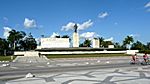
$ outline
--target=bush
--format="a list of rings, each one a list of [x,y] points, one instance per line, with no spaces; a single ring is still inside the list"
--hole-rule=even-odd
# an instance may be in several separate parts
[[[150,54],[150,50],[140,50],[139,53],[145,53]]]

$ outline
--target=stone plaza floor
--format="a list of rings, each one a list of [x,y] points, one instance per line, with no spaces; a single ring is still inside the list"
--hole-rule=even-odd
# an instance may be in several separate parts
[[[3,84],[143,84],[150,84],[150,66],[139,66],[137,67],[128,67],[104,69],[92,70],[78,71],[74,71],[58,73],[48,73],[45,75],[39,75],[35,77],[31,78],[22,78],[9,81]]]
[[[35,77],[30,78],[26,78],[24,77],[16,79],[5,81],[0,81],[0,84],[143,84],[150,84],[150,65],[144,65],[146,66],[140,65],[132,65],[128,64],[130,59],[131,58],[126,57],[124,58],[120,57],[120,58],[117,57],[118,58],[97,58],[87,59],[83,59],[80,61],[78,61],[82,59],[72,59],[67,60],[63,59],[57,59],[51,60],[51,63],[47,65],[31,64],[23,64],[23,67],[22,64],[17,63],[8,67],[5,68],[1,67],[1,69],[8,69],[15,70],[21,68],[33,67],[38,68],[47,67],[51,68],[52,67],[68,67],[72,66],[76,67],[81,66],[88,66],[88,65],[92,66],[102,64],[106,64],[106,66],[112,63],[115,64],[115,63],[119,65],[122,63],[125,63],[129,65],[126,67],[120,67],[114,68],[116,67],[105,68],[101,68],[82,70],[78,70],[61,72],[57,72],[53,73],[51,72],[43,74],[35,74]],[[121,58],[124,59],[124,61],[116,61],[119,59],[121,59]]]

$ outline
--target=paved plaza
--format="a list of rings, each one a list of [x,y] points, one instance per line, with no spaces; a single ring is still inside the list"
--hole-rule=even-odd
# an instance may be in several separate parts
[[[73,71],[60,73],[56,73],[54,74],[48,73],[45,75],[39,75],[33,78],[24,78],[13,80],[6,82],[6,84],[141,84],[141,83],[145,84],[149,84],[150,82],[150,66],[141,66],[143,67],[137,66],[139,67],[118,68],[105,69],[93,70],[77,71]]]
[[[81,58],[73,59],[52,59],[45,63],[8,63],[11,65],[7,67],[4,67],[0,66],[0,79],[1,78],[5,77],[5,75],[11,76],[15,77],[13,79],[5,81],[1,80],[0,83],[1,84],[141,84],[141,83],[145,84],[149,84],[150,82],[150,66],[148,65],[143,66],[143,65],[129,65],[130,57],[123,57],[111,58],[107,57],[109,58],[93,58],[87,59],[89,58],[79,59]],[[35,75],[35,77],[27,78],[24,76],[28,73],[27,72]],[[44,72],[46,73],[37,74],[40,72],[34,72],[34,70],[46,71]],[[16,74],[16,78],[15,76]]]

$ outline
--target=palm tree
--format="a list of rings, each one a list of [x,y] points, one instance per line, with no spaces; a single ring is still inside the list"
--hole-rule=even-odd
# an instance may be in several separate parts
[[[115,48],[121,48],[120,44],[117,42],[114,43]]]
[[[16,46],[22,38],[24,38],[26,34],[24,33],[26,32],[21,31],[17,31],[13,29],[13,31],[12,29],[9,33],[9,35],[7,39],[10,44],[11,47],[14,51],[16,47]]]
[[[0,55],[5,55],[6,57],[6,50],[10,49],[8,47],[8,41],[7,43],[6,39],[4,39],[0,38]]]
[[[132,36],[128,36],[124,39],[123,44],[126,48],[128,44],[130,46],[132,42],[133,44],[134,40]],[[130,49],[130,48],[129,47],[129,49]]]
[[[104,42],[104,38],[102,37],[100,37],[99,40],[100,47],[102,47]]]
[[[104,47],[108,47],[109,45],[113,45],[113,42],[111,41],[104,41],[103,44]]]
[[[143,44],[139,41],[137,41],[137,42],[132,44],[131,49],[145,50],[143,49],[145,49],[145,45]]]
[[[147,49],[150,49],[150,42],[148,42],[146,46],[147,46]]]
[[[86,39],[84,42],[84,46],[87,47],[91,47],[91,40]]]
[[[29,33],[29,34],[25,39],[24,41],[25,43],[24,49],[27,50],[34,50],[37,46],[37,44],[35,38],[34,39],[31,33]]]

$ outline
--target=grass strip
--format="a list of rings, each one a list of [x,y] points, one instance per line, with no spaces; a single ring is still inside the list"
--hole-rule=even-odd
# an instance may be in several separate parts
[[[12,60],[11,57],[11,56],[0,56],[0,61],[11,61],[17,57],[15,56],[14,55]]]
[[[53,55],[55,54],[50,54],[52,55],[47,55],[46,54],[47,58],[51,59],[52,58],[80,58],[93,57],[110,57],[123,56],[128,56],[130,55],[124,54],[66,54],[68,55],[64,54],[55,55],[57,54]]]

